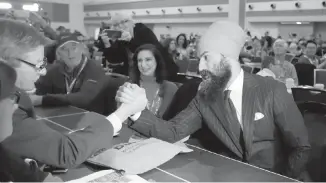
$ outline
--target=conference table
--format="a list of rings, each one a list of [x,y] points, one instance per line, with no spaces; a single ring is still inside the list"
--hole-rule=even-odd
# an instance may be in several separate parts
[[[158,182],[295,182],[296,180],[241,162],[229,158],[204,149],[198,145],[192,144],[191,139],[184,144],[195,151],[190,153],[180,154],[176,156],[171,160],[156,168],[139,176],[147,180],[152,180]],[[37,120],[41,120],[53,129],[65,134],[67,134],[71,131],[82,128],[78,123],[83,115],[87,115],[88,111],[70,106],[66,107],[48,108],[35,108],[37,116]],[[73,169],[69,169],[67,173],[58,175],[65,181],[73,180],[83,177],[100,170],[100,168],[84,163]],[[137,133],[124,125],[118,136],[113,138],[113,145],[117,144],[127,142],[132,135]]]

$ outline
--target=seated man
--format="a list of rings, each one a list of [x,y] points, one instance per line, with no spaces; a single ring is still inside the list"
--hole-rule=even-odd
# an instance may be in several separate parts
[[[19,107],[15,112],[13,118],[13,134],[2,142],[2,146],[22,157],[34,159],[38,162],[63,168],[67,168],[74,167],[82,163],[93,154],[102,149],[111,147],[111,142],[113,134],[113,125],[100,115],[93,113],[89,113],[84,117],[91,115],[88,125],[84,129],[68,134],[61,133],[49,127],[44,121],[35,119],[35,113],[30,98],[25,91],[34,91],[34,82],[39,78],[39,74],[45,73],[45,69],[42,65],[44,54],[44,46],[46,42],[43,36],[33,28],[27,24],[9,20],[0,20],[0,55],[3,61],[15,69],[17,73],[17,78],[16,85],[21,93],[21,97],[19,103]],[[117,131],[121,128],[121,123],[120,126],[116,127]]]
[[[316,55],[317,49],[317,43],[311,40],[306,42],[305,53],[304,55],[300,57],[298,62],[301,63],[310,64],[315,65],[317,69],[325,69],[326,67],[325,57],[320,58],[320,57]]]
[[[85,55],[85,45],[80,42],[78,35],[72,34],[70,35],[62,36],[59,40],[56,51],[57,59],[56,63],[52,65],[44,76],[41,76],[35,84],[36,88],[36,95],[31,97],[34,105],[50,106],[71,105],[88,110],[92,110],[94,108],[98,109],[101,107],[93,106],[91,105],[101,105],[101,103],[94,103],[94,101],[105,86],[105,74],[103,69]],[[101,111],[94,111],[99,113]]]
[[[294,178],[300,178],[301,173],[305,170],[305,165],[308,159],[310,147],[307,131],[302,117],[292,97],[288,94],[284,84],[269,78],[245,73],[241,68],[238,58],[245,41],[245,32],[237,25],[230,22],[214,22],[202,38],[199,45],[200,61],[199,68],[203,80],[199,87],[199,92],[185,110],[169,121],[162,120],[157,118],[147,110],[137,113],[144,108],[140,107],[137,111],[137,104],[143,102],[140,98],[143,94],[139,94],[138,89],[134,93],[132,87],[137,88],[129,83],[124,84],[117,93],[116,99],[129,107],[129,111],[125,111],[125,115],[131,115],[132,122],[128,126],[143,134],[171,142],[175,142],[195,132],[205,126],[212,131],[216,138],[222,142],[229,150],[228,156],[241,161]]]
[[[15,92],[15,84],[17,76],[15,70],[8,65],[3,62],[0,62],[0,117],[0,163],[0,182],[41,182],[45,181],[48,182],[52,180],[57,182],[61,180],[48,175],[37,168],[24,162],[25,161],[12,152],[8,151],[5,147],[2,146],[2,142],[12,134],[13,130],[12,117],[14,112],[18,107],[17,103],[19,102],[20,98],[20,94],[17,92]]]

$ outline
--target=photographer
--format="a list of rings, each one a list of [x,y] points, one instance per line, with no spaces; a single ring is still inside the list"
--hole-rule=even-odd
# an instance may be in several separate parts
[[[112,23],[111,29],[114,30],[121,31],[121,37],[118,38],[114,37],[110,37],[105,34],[101,34],[101,38],[103,42],[105,47],[104,56],[108,62],[108,67],[121,74],[128,75],[128,70],[131,65],[129,62],[131,59],[133,54],[138,47],[145,44],[151,44],[155,45],[164,57],[165,63],[168,69],[168,79],[171,80],[177,75],[178,70],[177,66],[167,52],[159,42],[157,38],[153,32],[145,25],[141,23],[134,23],[131,16],[124,14],[120,13],[116,13],[111,19]]]

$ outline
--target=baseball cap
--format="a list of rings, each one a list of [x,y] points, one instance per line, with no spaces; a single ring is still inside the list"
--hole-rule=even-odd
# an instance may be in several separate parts
[[[61,34],[58,40],[57,45],[57,49],[63,46],[68,43],[72,42],[79,43],[83,42],[84,38],[82,35],[75,33],[67,33],[65,34]]]

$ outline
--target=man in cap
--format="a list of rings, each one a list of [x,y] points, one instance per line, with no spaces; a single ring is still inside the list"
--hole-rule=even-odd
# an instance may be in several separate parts
[[[112,16],[111,20],[112,24],[111,29],[115,30],[122,31],[122,36],[117,40],[110,38],[104,34],[102,34],[101,38],[105,46],[104,55],[108,62],[108,66],[116,70],[120,70],[116,67],[122,66],[120,68],[122,69],[121,74],[124,74],[128,75],[128,69],[129,65],[128,62],[132,56],[131,56],[135,51],[138,47],[144,44],[152,44],[156,46],[162,54],[164,58],[166,65],[168,69],[168,78],[171,79],[175,77],[178,71],[178,67],[177,66],[167,52],[160,43],[157,38],[155,34],[145,25],[141,23],[134,23],[132,16],[124,13],[117,13]]]
[[[227,147],[227,151],[223,152],[226,156],[297,179],[304,169],[307,161],[310,147],[306,128],[302,117],[292,97],[288,94],[284,84],[272,79],[245,73],[241,68],[238,58],[246,38],[244,31],[237,25],[230,22],[219,21],[212,24],[202,38],[199,45],[200,61],[199,68],[202,78],[198,93],[186,109],[169,121],[165,121],[157,118],[147,110],[141,108],[136,105],[142,101],[135,96],[142,96],[133,84],[127,83],[122,86],[117,93],[116,99],[129,107],[128,115],[132,115],[129,126],[142,134],[162,139],[167,141],[174,142],[194,133],[201,128],[206,128],[215,135],[216,140],[211,142],[217,144],[219,140]]]
[[[101,66],[97,65],[96,63],[89,59],[86,53],[86,48],[82,41],[82,37],[77,34],[69,34],[65,35],[62,35],[58,42],[56,51],[57,59],[56,63],[50,67],[47,73],[39,78],[39,80],[35,83],[36,89],[36,95],[31,96],[34,105],[50,106],[71,105],[88,110],[99,109],[95,111],[101,113],[100,109],[103,106],[94,106],[97,105],[101,105],[101,103],[94,103],[94,101],[103,88],[104,87],[105,75],[104,71]]]

